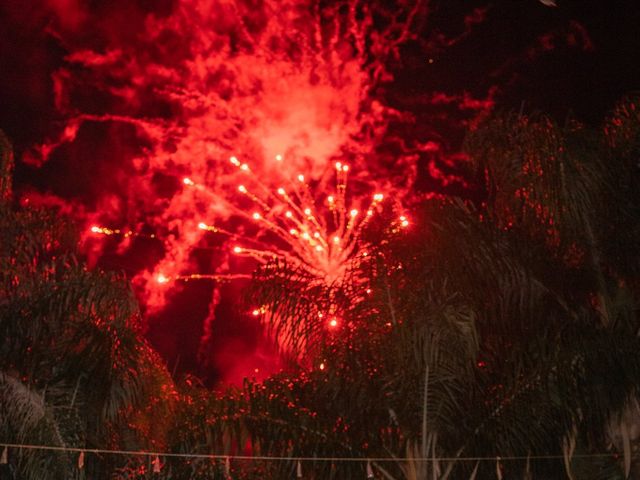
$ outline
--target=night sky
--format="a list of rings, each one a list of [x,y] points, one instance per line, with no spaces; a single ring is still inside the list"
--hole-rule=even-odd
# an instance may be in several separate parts
[[[416,37],[401,44],[398,57],[387,59],[386,67],[394,78],[378,84],[372,94],[384,104],[411,116],[411,120],[390,121],[384,138],[374,149],[380,159],[375,166],[401,176],[398,163],[385,164],[384,156],[394,156],[398,149],[433,141],[439,147],[436,162],[446,171],[458,153],[465,130],[490,110],[499,109],[546,112],[561,124],[571,116],[594,127],[622,95],[640,89],[640,6],[636,0],[588,1],[557,0],[555,8],[534,0],[471,1],[447,0],[430,4],[429,12],[415,29]],[[53,144],[64,129],[71,111],[81,110],[95,114],[132,114],[130,108],[115,103],[112,96],[97,94],[90,85],[96,80],[77,65],[68,65],[69,54],[91,50],[107,53],[112,45],[136,45],[150,13],[161,19],[172,17],[178,1],[122,0],[5,0],[0,3],[0,127],[14,143],[17,159],[15,184],[17,201],[53,205],[75,216],[82,227],[97,218],[96,212],[107,204],[105,199],[132,194],[123,187],[137,173],[130,160],[150,148],[131,124],[93,121],[82,125],[73,140],[53,149],[45,161],[33,158],[37,145]],[[195,372],[211,383],[219,379],[234,380],[260,365],[272,370],[278,367],[268,342],[262,340],[256,320],[237,311],[244,284],[225,285],[218,291],[220,302],[212,300],[211,285],[193,282],[172,297],[163,308],[150,314],[148,337],[167,360],[171,370]],[[141,236],[124,250],[116,242],[98,247],[90,241],[83,244],[84,252],[92,266],[123,271],[132,277],[161,259],[162,246]],[[429,169],[423,148],[411,196],[431,190],[473,196],[472,187],[459,182],[445,186]],[[175,115],[175,107],[151,97],[140,99],[137,114],[158,119]],[[175,175],[156,172],[147,186],[160,199],[170,199],[178,188]],[[53,77],[63,67],[73,79],[73,92],[64,100]],[[155,232],[144,220],[128,212],[118,219],[146,234]],[[190,262],[201,265],[230,260],[193,250]],[[204,322],[215,308],[215,329],[203,348]],[[381,3],[380,11],[393,11],[393,4]],[[148,55],[140,41],[140,58]],[[109,87],[120,88],[120,76]],[[251,3],[258,11],[262,2]]]

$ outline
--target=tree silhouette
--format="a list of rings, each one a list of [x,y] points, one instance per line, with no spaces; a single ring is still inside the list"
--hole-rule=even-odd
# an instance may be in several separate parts
[[[10,178],[2,176],[3,196],[0,206],[0,393],[0,438],[7,443],[27,443],[66,447],[88,447],[123,446],[136,439],[135,431],[128,427],[130,421],[144,416],[136,411],[151,403],[168,379],[155,354],[144,342],[138,327],[139,310],[131,288],[123,278],[116,274],[88,270],[75,256],[78,239],[71,224],[51,211],[29,208],[15,208],[11,205]],[[21,478],[75,478],[81,474],[76,467],[76,454],[16,450],[11,462]],[[2,174],[10,175],[12,168],[8,142],[2,136]],[[107,469],[95,458],[87,463],[87,476],[101,479]],[[142,445],[138,437],[134,445]]]
[[[403,236],[388,236],[385,212],[362,233],[371,248],[367,260],[356,264],[340,284],[320,286],[305,281],[304,274],[282,262],[265,265],[256,271],[250,297],[278,314],[273,333],[292,332],[288,346],[312,345],[289,372],[213,393],[190,376],[174,385],[136,329],[137,307],[128,284],[118,275],[87,271],[74,257],[77,241],[70,226],[49,212],[10,206],[10,181],[3,177],[0,225],[0,341],[1,437],[54,445],[153,446],[178,453],[334,458],[303,463],[304,478],[367,478],[368,467],[378,479],[547,478],[614,479],[637,475],[633,422],[637,421],[640,378],[639,300],[640,244],[640,98],[632,96],[621,101],[599,131],[569,120],[562,127],[544,115],[496,114],[469,133],[465,146],[470,176],[482,179],[483,201],[475,203],[456,198],[424,200],[415,210],[411,230]],[[296,461],[183,459],[168,458],[157,478],[177,479],[232,478],[290,478],[296,476]],[[12,462],[26,478],[70,478],[79,475],[70,456],[20,453]],[[95,460],[94,478],[149,478],[143,460]],[[340,327],[332,332],[305,323],[310,304],[337,304],[341,313]],[[4,152],[1,172],[11,174],[10,155]]]

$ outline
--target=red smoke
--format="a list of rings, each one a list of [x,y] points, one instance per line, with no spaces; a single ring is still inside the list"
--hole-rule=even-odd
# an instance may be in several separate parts
[[[26,138],[48,138],[22,154],[23,164],[38,166],[43,178],[55,171],[53,182],[23,190],[23,201],[56,205],[82,219],[86,228],[85,250],[91,261],[103,267],[126,271],[133,278],[151,323],[149,336],[169,343],[177,337],[191,335],[195,340],[185,345],[175,340],[164,352],[199,352],[205,365],[213,350],[218,351],[217,367],[234,379],[255,373],[258,361],[279,368],[269,344],[255,340],[258,333],[250,306],[235,305],[243,284],[185,283],[173,281],[178,275],[250,273],[256,264],[232,254],[229,239],[198,227],[201,222],[222,227],[242,237],[260,233],[250,219],[252,204],[237,188],[247,177],[228,160],[232,155],[250,166],[256,178],[272,190],[285,185],[302,172],[317,200],[331,194],[330,173],[336,160],[351,165],[351,196],[364,204],[375,191],[402,200],[417,182],[421,189],[463,193],[474,188],[459,173],[465,157],[452,155],[461,127],[472,127],[504,93],[505,83],[518,84],[518,70],[555,49],[578,47],[588,52],[594,47],[581,22],[530,31],[530,40],[514,44],[511,53],[500,52],[509,42],[488,36],[480,58],[472,33],[509,12],[521,11],[507,2],[492,2],[490,7],[469,8],[446,2],[428,4],[401,0],[395,2],[291,0],[95,0],[33,0],[29,2],[7,1],[0,8],[4,30],[23,40],[28,30],[55,46],[24,61],[29,73],[23,86],[5,60],[22,54],[0,43],[6,96],[27,89],[31,108],[24,116],[38,133]],[[113,235],[92,234],[93,225],[108,227]],[[528,8],[543,15],[550,13],[532,1]],[[490,74],[481,79],[474,76],[479,64]],[[235,348],[221,338],[242,339]],[[42,105],[48,104],[46,115],[33,115]],[[195,188],[184,186],[183,177],[191,179]],[[461,56],[462,49],[471,46],[472,55]],[[28,130],[16,125],[17,136]],[[0,40],[13,37],[0,31]],[[447,19],[442,30],[436,20]],[[523,97],[516,93],[517,106]]]
[[[134,247],[136,235],[152,236],[161,240],[161,253],[134,276],[149,315],[162,311],[168,300],[182,285],[168,280],[193,273],[225,273],[234,268],[249,271],[246,262],[228,264],[229,245],[216,245],[220,252],[210,255],[205,266],[197,257],[197,250],[207,245],[209,234],[197,226],[202,222],[226,226],[242,233],[242,204],[237,195],[240,174],[228,161],[232,155],[247,163],[263,183],[276,187],[301,173],[312,183],[323,179],[335,160],[348,161],[358,173],[359,182],[391,187],[380,178],[373,154],[395,112],[374,96],[374,89],[391,78],[385,65],[398,55],[397,47],[412,36],[412,26],[424,11],[420,3],[410,2],[389,12],[365,2],[347,1],[320,6],[317,2],[293,0],[245,1],[179,0],[160,12],[148,12],[119,4],[117,8],[99,7],[99,15],[89,16],[78,0],[47,1],[45,5],[56,14],[50,29],[69,53],[53,76],[54,105],[66,121],[59,134],[35,148],[24,158],[31,163],[41,165],[57,151],[84,144],[98,145],[105,135],[117,145],[125,141],[136,146],[119,148],[123,156],[110,162],[111,169],[102,173],[115,188],[98,192],[87,216],[87,228],[97,224],[118,232],[105,238],[88,235],[87,248],[100,256],[100,245],[124,255]],[[215,294],[203,330],[204,351],[215,335],[215,318],[219,300]],[[414,173],[407,169],[403,189],[410,186]],[[181,178],[186,177],[202,188],[186,188]],[[398,164],[415,161],[415,155],[405,159],[399,151]]]
[[[537,34],[494,72],[490,82],[467,89],[474,81],[464,74],[466,65],[456,57],[477,27],[492,21],[504,5],[464,10],[446,29],[431,28],[443,5],[408,1],[393,2],[290,0],[201,0],[123,1],[39,0],[23,12],[16,1],[6,7],[26,25],[41,27],[62,53],[49,82],[55,118],[51,123],[56,132],[22,155],[23,162],[51,170],[69,159],[67,176],[76,183],[57,195],[29,193],[30,200],[58,206],[84,220],[86,252],[91,261],[105,268],[124,269],[133,279],[148,317],[153,338],[176,336],[188,316],[199,314],[198,326],[184,326],[196,339],[190,344],[165,349],[199,351],[201,364],[207,364],[215,348],[217,368],[231,379],[280,367],[270,343],[257,341],[256,319],[250,315],[253,305],[238,305],[242,282],[222,292],[217,280],[198,287],[175,280],[192,275],[250,274],[256,263],[232,254],[239,237],[256,237],[261,232],[251,218],[255,204],[237,190],[248,181],[244,172],[228,161],[233,156],[251,168],[253,176],[273,192],[303,174],[317,204],[332,193],[330,179],[336,162],[350,165],[350,201],[362,212],[374,191],[402,201],[418,188],[463,194],[474,189],[473,181],[459,175],[465,156],[452,154],[458,139],[448,131],[471,127],[490,110],[504,92],[496,77],[516,79],[511,70],[559,48],[593,49],[585,28],[575,21]],[[430,67],[448,68],[456,86],[428,77]],[[215,318],[231,319],[242,328],[227,332],[237,345],[219,340],[226,327]],[[201,306],[183,314],[175,305],[189,303],[196,290]],[[233,239],[199,227],[202,222],[234,233]],[[90,226],[107,226],[113,235],[91,233]],[[487,69],[504,60],[488,56]],[[403,70],[410,72],[394,83],[394,75]]]
[[[62,136],[38,149],[44,157],[62,142],[73,140],[80,124],[87,122],[117,122],[130,125],[147,145],[132,161],[133,172],[124,182],[126,203],[108,211],[98,211],[102,223],[115,225],[132,212],[166,237],[165,254],[152,271],[137,276],[145,285],[146,304],[153,309],[164,306],[166,289],[158,287],[154,279],[160,273],[171,277],[190,270],[190,251],[204,236],[197,223],[228,218],[234,210],[230,202],[237,186],[236,173],[227,166],[228,158],[234,154],[275,184],[302,172],[309,178],[320,178],[331,159],[349,159],[363,164],[383,132],[389,110],[373,99],[369,92],[385,73],[383,59],[392,53],[394,44],[375,31],[368,5],[347,4],[321,10],[302,1],[264,2],[257,8],[253,3],[185,0],[176,3],[170,16],[147,15],[142,31],[133,39],[107,36],[100,49],[79,49],[66,56],[67,64],[54,74],[58,106],[71,118]],[[170,198],[157,199],[151,184],[156,175],[187,176],[207,189],[207,194],[191,189],[177,189]],[[74,104],[74,96],[89,94],[108,99],[108,107],[81,112]],[[275,162],[276,155],[283,155],[285,162]]]

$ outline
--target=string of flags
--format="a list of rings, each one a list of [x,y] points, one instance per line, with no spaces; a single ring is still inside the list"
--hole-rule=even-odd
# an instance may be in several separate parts
[[[158,457],[157,454],[152,463],[153,467],[153,473],[160,473],[161,471],[161,464],[159,456]]]
[[[298,457],[274,456],[229,455],[159,452],[98,449],[24,444],[0,444],[2,451],[0,458],[0,465],[8,465],[8,454],[9,448],[38,450],[61,451],[78,453],[77,466],[80,471],[85,467],[85,453],[139,456],[146,456],[153,459],[151,463],[153,473],[161,473],[163,464],[160,457],[205,458],[224,461],[224,470],[226,478],[231,478],[231,459],[238,461],[282,461],[295,462],[296,478],[303,479],[302,462],[366,462],[366,478],[371,479],[375,478],[373,467],[374,462],[400,462],[404,459],[393,457],[365,458],[361,457]],[[413,462],[454,461],[476,461],[476,471],[480,461],[495,461],[498,479],[502,478],[501,471],[501,463],[507,460],[541,460],[564,459],[564,455],[537,455],[502,457],[446,457],[412,458]],[[575,454],[574,457],[617,457],[615,452],[607,453]]]
[[[85,452],[142,455],[148,454],[153,452],[142,452],[93,449],[72,448],[31,445],[23,445],[11,444],[4,446],[0,459],[0,465],[4,465],[8,463],[8,450],[9,446],[18,449],[33,449],[52,450],[75,451],[79,452],[77,463],[77,469],[82,470],[85,465]],[[296,478],[301,479],[303,476],[302,461],[319,460],[328,460],[320,458],[298,458],[296,464]],[[151,464],[153,473],[161,473],[162,465],[160,454],[155,454]],[[226,478],[231,478],[231,469],[230,456],[224,456],[224,470]],[[369,479],[375,478],[371,464],[371,460],[366,459],[366,478]],[[176,454],[166,453],[162,456],[203,456],[217,458],[217,455],[202,455]],[[282,457],[233,457],[244,459],[275,459],[280,460],[285,459]],[[345,460],[353,461],[358,459],[354,458],[350,458]]]

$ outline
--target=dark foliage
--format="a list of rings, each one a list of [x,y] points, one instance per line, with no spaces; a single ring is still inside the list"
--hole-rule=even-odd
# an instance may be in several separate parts
[[[369,250],[366,260],[352,262],[341,281],[326,286],[279,262],[256,271],[251,298],[269,308],[268,325],[297,361],[295,368],[260,383],[247,381],[242,388],[210,393],[191,377],[174,386],[136,330],[137,307],[128,285],[116,275],[87,271],[72,255],[77,241],[68,225],[45,211],[13,209],[5,199],[0,220],[0,384],[3,406],[0,424],[1,437],[55,445],[154,447],[176,453],[254,455],[253,459],[167,458],[158,479],[290,478],[296,475],[296,462],[265,460],[261,456],[319,458],[303,464],[305,478],[366,478],[366,458],[393,459],[370,463],[377,478],[396,479],[453,478],[543,478],[618,479],[635,472],[633,427],[638,420],[640,257],[640,171],[640,101],[632,96],[615,108],[601,132],[591,131],[571,120],[561,127],[542,115],[496,114],[469,134],[465,149],[487,193],[484,203],[475,206],[456,199],[425,201],[416,209],[409,233],[397,236],[384,227],[386,213],[363,234]],[[70,478],[79,474],[70,455],[22,454],[13,462],[29,478]],[[149,478],[148,459],[98,461],[100,474],[120,478]],[[329,332],[309,315],[328,304],[341,311],[340,328]],[[352,461],[324,461],[323,457],[348,458]]]

